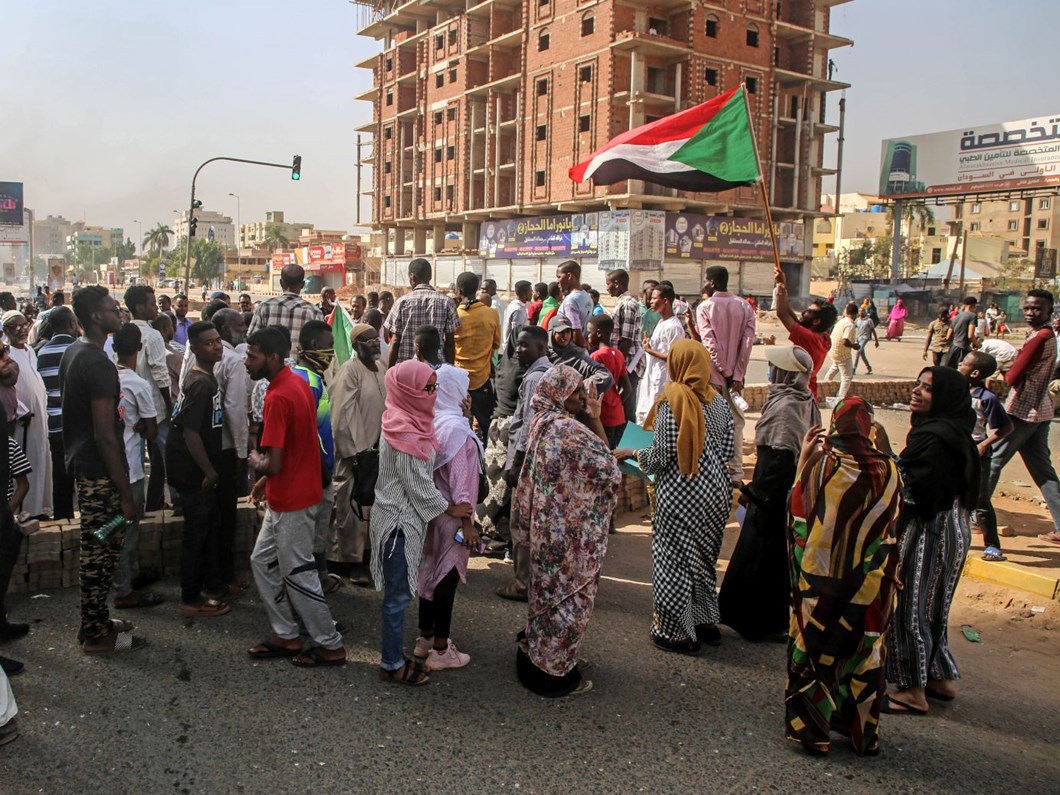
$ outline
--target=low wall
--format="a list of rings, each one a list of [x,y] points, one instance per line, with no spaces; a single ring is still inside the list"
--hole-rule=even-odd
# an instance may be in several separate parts
[[[912,379],[904,380],[859,380],[855,379],[848,392],[849,395],[861,397],[876,406],[889,406],[896,403],[907,404],[916,381]],[[768,385],[746,385],[743,395],[750,407],[750,411],[758,412],[762,410],[768,391]],[[839,381],[819,381],[818,388],[820,398],[834,397],[839,387]]]

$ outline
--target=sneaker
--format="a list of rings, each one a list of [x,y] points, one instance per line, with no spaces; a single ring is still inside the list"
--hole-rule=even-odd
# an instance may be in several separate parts
[[[432,648],[429,653],[427,663],[429,670],[434,671],[463,667],[469,664],[470,660],[470,655],[460,652],[449,639],[447,648],[444,652],[440,652]]]
[[[322,592],[327,595],[332,593],[342,587],[342,580],[337,574],[331,573],[327,573],[321,580]]]
[[[416,640],[414,648],[414,656],[421,659],[428,657],[433,647],[433,638],[426,638],[420,635]]]

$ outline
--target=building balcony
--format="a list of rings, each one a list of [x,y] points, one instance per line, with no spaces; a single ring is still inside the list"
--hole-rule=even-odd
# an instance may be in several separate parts
[[[378,100],[380,95],[380,88],[376,86],[373,86],[355,95],[354,99],[358,101],[370,102],[374,102]]]
[[[354,131],[358,133],[375,134],[378,128],[378,123],[374,122],[365,123],[359,126],[355,127]]]
[[[820,31],[791,22],[776,21],[776,36],[778,40],[791,44],[796,44],[808,41],[812,39],[814,47],[827,50],[854,45],[851,39]]]
[[[520,73],[516,73],[481,85],[470,88],[465,92],[469,96],[487,95],[492,90],[500,91],[503,89],[513,90],[519,88],[522,80],[524,76]]]
[[[775,68],[774,73],[777,81],[781,86],[790,87],[800,87],[808,83],[813,89],[821,91],[832,91],[850,88],[850,84],[819,77],[813,75],[779,68]]]
[[[676,60],[690,55],[691,51],[687,43],[664,36],[629,30],[616,32],[615,39],[609,46],[616,51],[623,52],[636,51],[643,54],[649,54]]]

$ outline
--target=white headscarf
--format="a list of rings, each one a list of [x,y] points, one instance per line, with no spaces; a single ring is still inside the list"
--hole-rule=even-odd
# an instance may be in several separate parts
[[[481,442],[472,430],[469,420],[463,415],[463,402],[469,391],[469,377],[467,372],[448,364],[443,364],[437,371],[437,386],[434,421],[435,438],[438,448],[435,460],[435,469],[443,466],[453,459],[464,447],[468,438],[474,439],[481,455],[482,449]]]

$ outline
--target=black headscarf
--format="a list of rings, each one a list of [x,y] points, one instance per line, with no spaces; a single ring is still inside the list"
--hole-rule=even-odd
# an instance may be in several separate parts
[[[974,509],[978,496],[980,456],[972,439],[976,416],[971,404],[968,380],[956,370],[937,366],[925,368],[919,374],[930,371],[932,375],[931,408],[929,414],[913,414],[906,447],[899,456],[901,469],[918,514],[926,519],[950,508],[957,497],[966,509]]]

